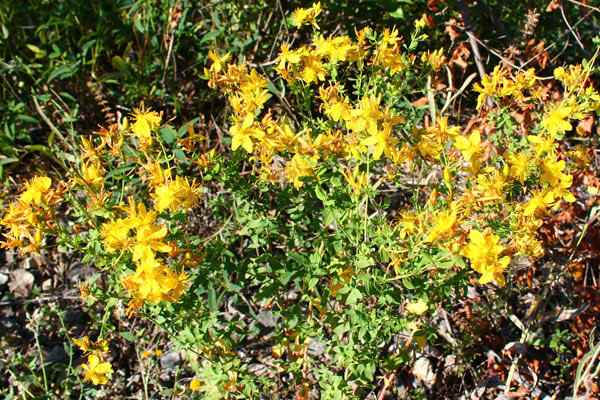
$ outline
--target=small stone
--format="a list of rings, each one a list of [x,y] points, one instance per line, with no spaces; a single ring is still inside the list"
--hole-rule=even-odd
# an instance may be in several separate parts
[[[314,356],[322,355],[326,349],[327,345],[318,341],[313,338],[311,338],[308,347],[308,354]]]
[[[430,360],[426,357],[422,357],[417,359],[412,369],[412,374],[416,377],[429,389],[435,384],[435,374],[432,366]]]
[[[279,319],[280,318],[276,316],[270,311],[262,311],[257,315],[257,319],[263,326],[271,328],[271,327],[275,327]]]
[[[42,284],[42,290],[43,292],[47,292],[51,290],[52,288],[52,280],[50,279],[46,279]]]
[[[10,273],[10,280],[8,284],[9,291],[17,298],[26,298],[30,294],[34,281],[34,275],[24,269],[20,268],[15,270]]]
[[[48,355],[46,356],[45,361],[46,364],[53,364],[67,359],[67,355],[63,347],[64,346],[55,345],[52,349]]]
[[[162,354],[160,358],[160,363],[162,370],[174,370],[179,367],[183,364],[183,360],[179,351],[170,351]]]

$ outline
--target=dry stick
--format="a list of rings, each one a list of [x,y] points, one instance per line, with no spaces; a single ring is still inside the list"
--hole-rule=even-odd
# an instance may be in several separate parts
[[[480,0],[478,3],[490,17],[492,20],[494,24],[500,30],[504,36],[504,38],[510,46],[513,44],[513,40],[511,36],[505,28],[501,20],[498,19],[494,13],[493,13],[484,0]]]
[[[475,36],[475,40],[489,52],[499,58],[508,65],[520,71],[525,71],[525,67],[530,63],[536,59],[541,55],[556,45],[556,42],[552,43],[544,48],[538,53],[529,59],[520,66],[522,67],[517,66],[504,57],[496,50],[490,47],[484,42],[476,37]],[[573,28],[577,27],[579,24],[589,17],[594,10],[590,10],[576,22],[573,26]],[[462,31],[466,30],[463,27],[453,24],[446,23],[446,24]],[[568,28],[556,39],[558,40],[569,33]],[[551,77],[537,78],[540,79],[554,79],[554,76],[549,76]]]
[[[392,383],[394,380],[398,370],[398,368],[397,368],[389,375],[389,379],[384,377],[384,385],[382,389],[377,398],[377,400],[383,400],[386,394],[388,388],[391,387]]]
[[[471,22],[468,13],[467,7],[464,0],[458,0],[459,5],[461,10],[461,14],[465,23],[465,30],[469,39],[470,45],[472,49],[475,61],[479,74],[482,78],[486,75],[479,51],[477,41],[474,34],[473,34]],[[486,97],[487,106],[492,107],[493,103],[490,97]]]
[[[564,6],[562,3],[560,6],[561,14],[569,30],[585,54],[587,58],[591,57],[591,55],[585,48],[581,42],[579,36],[573,29],[567,19],[564,10]]]
[[[596,11],[600,12],[600,8],[594,7],[584,3],[574,0],[567,0],[570,2],[574,4],[576,4],[590,9]]]

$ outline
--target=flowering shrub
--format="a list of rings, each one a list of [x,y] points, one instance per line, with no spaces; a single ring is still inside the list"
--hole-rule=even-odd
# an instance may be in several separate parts
[[[564,202],[575,202],[573,170],[585,166],[587,154],[583,148],[571,149],[564,139],[576,123],[600,108],[600,96],[587,81],[592,63],[554,71],[562,87],[548,88],[531,70],[515,72],[499,67],[474,87],[480,114],[469,127],[460,127],[438,110],[448,108],[453,93],[440,85],[446,60],[442,49],[418,53],[426,22],[417,20],[411,38],[405,40],[392,28],[379,33],[367,27],[351,35],[323,36],[318,27],[320,4],[294,12],[293,21],[299,29],[313,28],[312,43],[295,47],[282,43],[276,67],[267,74],[212,52],[205,73],[210,85],[226,96],[230,112],[228,133],[217,141],[198,134],[193,120],[176,129],[154,110],[138,109],[127,120],[82,139],[75,172],[63,189],[51,189],[50,177],[35,177],[1,222],[9,229],[4,246],[36,252],[43,244],[43,233],[54,234],[57,247],[80,251],[104,273],[107,283],[90,282],[83,292],[88,302],[103,301],[109,314],[123,300],[128,302],[127,314],[144,316],[168,331],[181,347],[188,350],[190,365],[196,375],[190,388],[209,398],[258,398],[262,391],[307,398],[312,389],[325,398],[359,398],[379,385],[378,380],[412,361],[427,344],[437,340],[437,330],[426,321],[465,297],[469,284],[504,286],[513,281],[514,257],[542,258],[545,250],[537,232],[546,218]],[[94,384],[105,384],[112,370],[103,351],[93,349],[87,338],[77,344],[89,354],[84,377]],[[253,357],[268,358],[268,371],[257,378],[248,367]],[[54,212],[60,199],[73,206],[68,223],[59,221]],[[255,356],[244,350],[262,335],[267,351]],[[106,338],[113,327],[105,322],[99,343]],[[283,374],[290,378],[287,387],[277,377]],[[486,99],[496,103],[490,114]]]

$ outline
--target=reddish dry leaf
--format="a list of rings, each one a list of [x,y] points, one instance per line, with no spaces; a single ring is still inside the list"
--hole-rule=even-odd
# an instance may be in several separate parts
[[[576,130],[580,135],[584,136],[584,137],[589,135],[592,131],[592,130],[594,119],[593,115],[589,115],[583,120],[579,122],[577,127]]]
[[[477,117],[472,117],[467,124],[463,130],[461,134],[461,135],[465,136],[469,133],[472,128],[477,122]]]
[[[423,12],[422,17],[425,21],[427,25],[430,29],[435,29],[436,26],[434,22],[432,17],[428,14]]]
[[[453,51],[452,55],[449,61],[451,65],[457,64],[464,72],[468,66],[467,61],[471,54],[471,52],[466,43],[463,42],[457,46]]]
[[[552,12],[560,7],[561,0],[552,0],[547,7],[545,11],[548,12]]]
[[[453,41],[458,38],[461,34],[459,30],[454,27],[455,26],[463,26],[463,23],[458,21],[456,18],[452,17],[448,21],[446,26],[445,29],[448,33],[452,41]]]
[[[424,96],[413,102],[410,104],[414,107],[418,107],[424,105],[428,103],[428,98]]]
[[[439,11],[438,10],[437,4],[440,3],[440,0],[428,0],[427,2],[427,6],[431,11],[435,12]],[[441,1],[445,4],[445,0]]]

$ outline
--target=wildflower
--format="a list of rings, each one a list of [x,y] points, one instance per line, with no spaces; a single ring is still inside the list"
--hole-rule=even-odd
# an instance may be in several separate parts
[[[405,307],[408,312],[412,314],[415,314],[420,315],[424,313],[428,310],[428,307],[426,303],[423,299],[419,299],[415,302],[412,302],[408,303]]]
[[[322,10],[320,1],[314,4],[309,8],[299,8],[294,11],[292,15],[295,27],[299,27],[304,24],[310,23],[316,26],[316,17],[320,14]]]
[[[44,196],[49,190],[51,186],[52,180],[48,177],[39,176],[33,178],[25,184],[25,191],[20,195],[19,201],[26,204],[41,204]]]
[[[154,225],[144,225],[137,228],[136,242],[133,248],[133,260],[140,260],[149,249],[157,252],[168,253],[171,249],[171,247],[163,242],[163,239],[167,233],[167,228]]]
[[[333,62],[338,60],[345,61],[348,53],[352,47],[350,40],[347,36],[337,36],[339,37],[325,39],[322,34],[312,40],[315,47],[316,53],[319,56],[325,56],[329,58],[329,60]]]
[[[481,139],[479,130],[474,130],[468,138],[458,135],[455,139],[455,147],[461,151],[465,160],[470,161],[472,171],[477,172],[480,168],[483,155],[483,149],[481,145]]]
[[[101,384],[105,384],[109,381],[105,374],[113,373],[114,372],[110,363],[106,362],[101,362],[97,355],[91,354],[88,358],[88,363],[81,366],[86,372],[84,376],[84,379],[91,382],[95,385]]]
[[[285,172],[287,180],[292,182],[295,188],[298,189],[305,183],[301,178],[313,176],[313,172],[308,161],[303,158],[298,154],[295,154],[291,161],[289,162]]]
[[[564,160],[557,160],[553,157],[549,157],[543,161],[541,166],[542,172],[541,179],[542,183],[549,183],[553,187],[557,186],[559,182],[567,179],[567,175],[562,172],[565,168],[566,164]]]
[[[368,177],[364,171],[359,171],[358,167],[357,165],[352,173],[347,167],[341,170],[342,174],[346,177],[346,180],[352,189],[354,195],[360,195],[368,183]]]
[[[109,252],[113,252],[119,249],[126,250],[129,246],[131,241],[129,235],[130,230],[134,227],[135,222],[129,219],[120,219],[118,220],[110,221],[103,224],[100,233],[103,242],[106,250]]]
[[[391,146],[398,144],[398,140],[390,135],[391,131],[391,127],[387,127],[383,129],[377,129],[376,133],[366,138],[361,141],[361,145],[368,146],[375,145],[373,152],[373,156],[375,160],[379,159],[383,153],[390,158],[392,157],[391,150]]]
[[[210,70],[205,70],[205,74],[213,73],[217,74],[222,71],[231,57],[229,52],[225,54],[222,58],[212,51],[209,51],[208,56],[213,62],[209,69]]]
[[[401,227],[399,234],[400,239],[405,239],[406,236],[412,234],[416,231],[419,220],[417,216],[410,214],[409,209],[401,213],[399,218],[397,222]]]
[[[573,107],[563,107],[552,111],[546,119],[542,120],[541,125],[549,132],[552,137],[556,136],[557,133],[563,133],[572,129],[572,125],[565,119],[573,112]]]
[[[242,125],[237,124],[232,126],[229,131],[233,134],[232,141],[232,149],[233,151],[237,150],[240,146],[245,149],[248,153],[252,153],[253,148],[252,135],[252,129],[250,129],[254,122],[254,114],[248,113],[244,119]]]
[[[187,209],[193,206],[196,202],[199,195],[200,187],[193,181],[190,183],[187,179],[178,176],[175,180],[161,185],[157,186],[155,190],[150,196],[156,200],[155,208],[158,212],[162,212],[167,208],[174,212],[181,207]]]
[[[469,237],[470,241],[462,251],[462,255],[470,259],[472,268],[476,271],[482,274],[479,283],[484,284],[491,282],[493,280],[500,286],[505,286],[505,279],[503,272],[508,266],[510,262],[510,257],[506,256],[501,258],[498,257],[504,250],[503,246],[498,244],[499,236],[492,234],[489,229],[483,233],[473,228],[469,233]]]
[[[545,137],[538,135],[528,135],[527,137],[530,143],[533,144],[537,155],[541,155],[547,153],[552,153],[554,149],[553,147],[554,139],[553,137]]]
[[[303,80],[307,83],[318,83],[319,79],[321,81],[325,80],[327,72],[320,57],[315,54],[311,54],[305,58],[304,57],[303,64],[304,68],[302,70],[301,75]]]
[[[199,391],[201,387],[201,381],[198,379],[195,378],[190,381],[190,390],[195,391]]]
[[[82,186],[91,186],[95,188],[98,188],[103,185],[104,181],[104,170],[99,164],[89,163],[84,163],[81,167],[81,178],[74,179],[75,183],[76,183]]]
[[[554,203],[554,196],[553,192],[547,189],[543,190],[534,193],[532,197],[524,206],[523,215],[526,216],[534,216],[539,213],[545,213],[547,208]]]
[[[423,240],[427,243],[430,243],[436,240],[440,237],[445,235],[451,232],[455,229],[458,224],[457,219],[457,215],[456,210],[452,211],[447,210],[439,212],[434,218],[435,224],[431,229],[428,236]]]
[[[143,109],[135,109],[131,116],[136,120],[131,126],[131,130],[136,137],[140,140],[140,143],[144,146],[151,144],[152,140],[151,135],[151,131],[159,126],[161,122],[161,118],[158,113],[149,109],[145,110]]]
[[[504,157],[509,162],[510,166],[509,173],[511,177],[517,178],[523,185],[528,176],[528,170],[531,164],[530,158],[526,154],[520,153],[515,154],[509,154]]]
[[[107,353],[109,348],[108,347],[108,339],[102,339],[95,342],[91,342],[88,336],[84,336],[82,340],[74,339],[73,338],[73,342],[80,348],[80,350],[87,354],[92,353],[98,356],[100,356]]]

